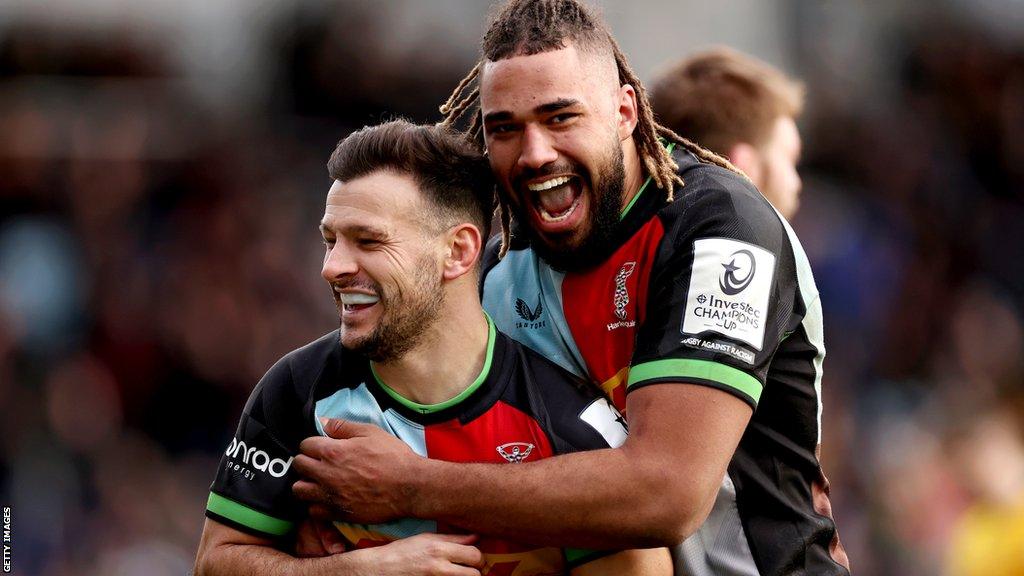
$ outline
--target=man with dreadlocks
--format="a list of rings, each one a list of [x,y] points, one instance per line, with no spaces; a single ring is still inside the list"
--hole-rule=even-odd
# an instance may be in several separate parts
[[[631,433],[622,446],[517,465],[457,464],[422,459],[368,426],[329,420],[324,431],[339,441],[295,487],[297,496],[313,503],[312,512],[367,523],[411,515],[522,541],[609,548],[673,545],[676,574],[717,575],[784,574],[849,575],[816,451],[820,438],[820,379],[823,354],[821,306],[807,260],[793,232],[749,181],[726,161],[656,124],[644,91],[604,24],[575,0],[513,0],[498,11],[483,40],[482,59],[442,108],[449,126],[470,113],[469,136],[485,148],[498,182],[503,237],[491,244],[482,283],[483,304],[500,329],[574,373],[591,378],[626,413]],[[611,423],[594,420],[598,430]]]

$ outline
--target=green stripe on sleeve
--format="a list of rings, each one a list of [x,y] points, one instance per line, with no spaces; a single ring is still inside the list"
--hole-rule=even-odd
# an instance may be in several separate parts
[[[275,518],[247,507],[243,505],[211,492],[208,499],[207,510],[213,513],[253,529],[265,533],[280,536],[287,534],[294,527],[295,523]]]
[[[682,381],[689,379],[697,379],[715,382],[729,387],[741,392],[753,399],[756,404],[759,400],[763,387],[756,378],[736,368],[708,360],[686,359],[666,359],[639,364],[630,368],[627,388],[648,380],[659,379],[674,379]]]

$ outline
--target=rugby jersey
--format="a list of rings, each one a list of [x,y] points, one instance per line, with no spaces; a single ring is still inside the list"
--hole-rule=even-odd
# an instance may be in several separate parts
[[[419,456],[458,462],[484,462],[516,465],[570,452],[619,446],[626,438],[625,421],[612,405],[589,384],[496,331],[489,319],[489,335],[484,367],[478,377],[464,392],[441,404],[423,405],[405,399],[378,378],[368,358],[341,348],[337,330],[289,354],[276,363],[257,385],[244,409],[238,428],[222,459],[208,501],[206,516],[245,532],[271,538],[286,537],[306,515],[306,507],[292,496],[291,486],[298,478],[290,466],[302,439],[324,433],[318,418],[327,417],[373,424],[404,441]],[[475,544],[485,554],[485,574],[508,576],[556,575],[608,553],[529,545],[485,536]],[[430,520],[406,519],[370,526],[336,521],[335,525],[351,547],[371,547],[424,532],[457,533],[462,530]]]
[[[755,410],[723,480],[713,511],[701,529],[673,551],[677,574],[709,575],[848,574],[830,555],[829,546],[838,546],[835,524],[828,511],[826,485],[816,453],[820,438],[822,360],[825,354],[820,301],[806,255],[789,225],[744,177],[723,168],[698,161],[692,154],[680,149],[672,151],[685,183],[670,204],[649,179],[622,213],[613,247],[603,261],[587,270],[566,272],[551,268],[531,247],[527,235],[514,227],[509,252],[499,260],[497,238],[489,242],[481,284],[483,305],[502,331],[573,373],[597,383],[624,414],[627,392],[648,385],[678,382],[711,386],[740,398]]]

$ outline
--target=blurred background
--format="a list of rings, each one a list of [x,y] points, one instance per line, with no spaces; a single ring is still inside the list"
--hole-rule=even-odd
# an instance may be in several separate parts
[[[489,2],[469,0],[314,1],[262,0],[0,0],[0,504],[14,507],[15,573],[47,575],[182,575],[192,566],[209,484],[251,387],[278,357],[337,326],[333,302],[318,273],[322,251],[317,226],[329,181],[324,165],[335,143],[355,128],[399,115],[426,122],[475,60]],[[618,3],[598,2],[641,79],[694,48],[728,44],[774,64],[807,83],[802,207],[793,223],[812,261],[826,313],[824,468],[832,480],[834,512],[857,575],[1017,574],[999,554],[1024,556],[1024,451],[1020,427],[1024,413],[1024,38],[1024,3],[1019,0],[808,2],[793,0],[655,0]]]

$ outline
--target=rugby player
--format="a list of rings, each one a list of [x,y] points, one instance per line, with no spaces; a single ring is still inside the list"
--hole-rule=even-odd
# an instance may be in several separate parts
[[[296,495],[349,521],[380,521],[405,516],[434,519],[469,529],[522,540],[597,548],[684,543],[673,551],[678,574],[848,574],[816,449],[820,440],[822,339],[821,307],[808,262],[792,230],[748,180],[724,160],[655,123],[643,88],[602,21],[574,0],[513,0],[497,11],[482,42],[482,58],[441,109],[449,126],[470,115],[469,135],[485,148],[498,182],[503,235],[488,247],[482,286],[484,306],[500,329],[567,369],[598,383],[626,413],[631,434],[620,448],[576,453],[514,467],[451,463],[417,458],[403,443],[390,441],[371,426],[327,422],[336,449],[315,468],[299,467],[306,480],[295,485]]]
[[[795,120],[803,110],[804,87],[768,64],[735,50],[722,47],[695,54],[674,64],[652,83],[651,102],[657,118],[669,128],[726,157],[747,175],[757,187],[785,218],[790,219],[798,209],[801,180],[796,168],[801,152],[801,140]]]
[[[452,529],[440,522],[408,518],[368,525],[339,521],[334,526],[351,552],[318,558],[295,558],[280,551],[307,511],[292,495],[295,463],[313,470],[335,450],[334,441],[319,437],[323,418],[368,423],[421,456],[461,462],[499,462],[510,468],[558,454],[620,445],[627,435],[623,419],[607,399],[582,380],[500,333],[481,308],[478,291],[480,257],[488,231],[494,186],[486,160],[468,141],[450,129],[395,121],[355,132],[338,145],[328,165],[333,182],[320,226],[326,248],[322,276],[332,287],[340,315],[341,328],[289,354],[274,365],[254,390],[211,488],[206,523],[196,565],[196,574],[504,574],[509,576],[671,574],[671,563],[667,549],[603,553],[526,544],[503,538],[435,535]],[[295,457],[301,447],[310,457]]]

